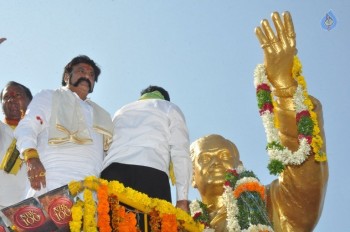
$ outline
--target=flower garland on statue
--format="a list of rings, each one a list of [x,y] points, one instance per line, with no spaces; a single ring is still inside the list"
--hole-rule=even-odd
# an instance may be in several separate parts
[[[234,169],[227,170],[225,177],[224,191],[222,196],[227,215],[226,222],[227,220],[227,230],[230,232],[238,232],[242,231],[247,232],[269,232],[273,231],[272,227],[267,214],[265,202],[266,198],[265,193],[265,188],[259,181],[253,172],[249,171],[246,171],[242,165],[241,165]],[[210,220],[207,206],[200,201],[196,200],[190,203],[191,215],[195,221],[202,223],[205,227],[205,231],[216,231],[210,227]],[[253,207],[249,207],[250,204],[255,206]]]
[[[71,209],[72,215],[72,220],[70,223],[70,228],[71,232],[80,232],[82,227],[84,232],[100,231],[103,232],[118,231],[110,226],[119,228],[121,226],[124,228],[128,227],[126,231],[137,231],[136,218],[134,212],[125,212],[122,206],[118,206],[120,201],[145,213],[150,213],[155,210],[159,213],[161,221],[161,231],[177,231],[177,228],[184,228],[188,231],[193,231],[195,232],[203,230],[203,225],[194,221],[191,216],[184,211],[175,207],[168,201],[148,197],[147,195],[127,187],[117,181],[107,181],[93,176],[89,176],[83,181],[73,181],[68,184],[69,191],[74,196],[83,191],[84,191],[84,201],[80,200],[76,201]],[[92,191],[97,192],[97,207],[92,196]],[[108,212],[112,212],[112,218]],[[97,219],[95,217],[97,211]],[[127,223],[120,223],[122,222],[129,222]]]
[[[293,96],[293,100],[296,112],[296,120],[298,132],[299,148],[294,152],[282,145],[278,133],[278,122],[274,115],[273,111],[275,103],[271,89],[271,85],[267,77],[265,67],[263,64],[258,64],[254,72],[254,84],[256,89],[259,111],[264,125],[267,138],[267,150],[270,158],[270,162],[268,166],[270,173],[276,175],[282,172],[286,165],[300,165],[305,161],[312,150],[315,155],[315,161],[326,161],[326,154],[321,149],[323,145],[323,141],[320,135],[320,131],[316,114],[313,110],[313,104],[307,92],[306,83],[302,74],[302,66],[298,58],[295,55],[294,59],[292,73],[293,78],[297,81],[298,85],[294,95]]]

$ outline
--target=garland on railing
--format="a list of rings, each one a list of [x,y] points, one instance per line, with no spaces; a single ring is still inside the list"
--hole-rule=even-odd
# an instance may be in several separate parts
[[[256,89],[259,111],[264,125],[267,138],[267,150],[270,158],[270,162],[268,166],[271,174],[278,174],[282,172],[286,165],[300,165],[305,161],[312,150],[315,155],[315,160],[321,162],[327,159],[324,151],[322,151],[323,141],[320,135],[320,129],[318,125],[317,115],[313,110],[314,107],[310,98],[307,92],[306,83],[302,75],[302,66],[298,58],[295,56],[294,58],[292,74],[293,78],[297,81],[298,86],[293,97],[293,100],[296,112],[296,120],[298,132],[299,148],[294,152],[282,145],[278,133],[278,125],[277,118],[274,117],[274,97],[271,89],[271,85],[266,74],[265,66],[261,64],[258,64],[254,72],[254,82]]]
[[[80,232],[82,227],[83,208],[83,203],[81,200],[77,200],[71,209],[72,217],[72,219],[69,224],[71,232]]]
[[[110,217],[108,212],[110,212],[110,208],[108,198],[108,185],[104,184],[101,184],[97,191],[97,195],[98,203],[97,211],[98,215],[97,220],[97,225],[99,229],[99,232],[110,232],[113,230],[112,229],[110,225]]]
[[[158,212],[160,223],[160,232],[174,232],[183,227],[187,231],[199,232],[204,229],[203,225],[195,222],[189,214],[182,210],[173,206],[170,202],[163,200],[148,197],[147,195],[126,187],[118,181],[107,181],[93,176],[89,176],[83,181],[71,181],[68,186],[70,193],[75,196],[84,190],[84,201],[79,200],[72,206],[72,220],[70,223],[70,228],[72,232],[80,232],[82,227],[84,232],[97,231],[121,231],[120,228],[126,228],[122,231],[138,231],[135,212],[126,212],[124,207],[119,205],[119,201],[132,207],[144,213],[152,215],[152,212]],[[97,203],[92,198],[92,191],[97,192]],[[152,227],[152,217],[149,225]]]
[[[232,232],[269,232],[273,231],[272,226],[268,217],[266,209],[266,202],[265,188],[259,181],[253,172],[249,171],[246,171],[242,165],[234,169],[227,170],[225,177],[224,192],[222,197],[226,211],[227,231]],[[196,200],[190,204],[191,214],[195,221],[199,222],[205,225],[206,229],[209,231],[215,231],[210,228],[210,221],[208,209],[206,205],[200,201]]]
[[[97,227],[95,219],[96,209],[96,204],[93,198],[93,196],[92,191],[88,189],[84,189],[84,203],[83,226],[83,231],[86,232],[97,232]]]

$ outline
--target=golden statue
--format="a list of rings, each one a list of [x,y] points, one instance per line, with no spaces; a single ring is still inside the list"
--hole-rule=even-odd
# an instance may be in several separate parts
[[[322,211],[328,179],[328,163],[315,161],[315,153],[313,149],[302,163],[295,165],[286,165],[278,178],[265,187],[267,213],[275,231],[291,232],[312,231],[318,222]],[[279,124],[278,134],[281,144],[293,152],[297,151],[300,145],[296,120],[296,110],[293,101],[293,97],[297,89],[298,82],[292,77],[293,60],[296,53],[296,45],[294,28],[291,16],[288,12],[284,12],[283,21],[278,13],[274,12],[271,17],[276,29],[276,35],[266,19],[261,21],[261,26],[254,30],[264,52],[264,65],[268,81],[271,83],[273,93],[276,98],[274,113]],[[194,171],[193,178],[193,186],[198,189],[203,202],[208,208],[210,225],[216,232],[227,231],[227,211],[222,198],[225,181],[225,173],[227,169],[237,168],[241,163],[238,150],[232,142],[219,135],[208,135],[193,142],[191,146],[191,153]],[[321,103],[318,100],[310,96],[318,121],[319,135],[323,142],[319,149],[326,152]]]

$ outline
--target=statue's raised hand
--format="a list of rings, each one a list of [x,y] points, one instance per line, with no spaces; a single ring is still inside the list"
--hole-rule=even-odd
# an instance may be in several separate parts
[[[268,77],[269,80],[275,89],[285,89],[296,85],[295,81],[292,77],[293,58],[296,54],[296,36],[291,16],[289,12],[285,12],[282,14],[283,22],[278,12],[274,12],[271,16],[275,28],[276,34],[269,24],[268,20],[264,19],[261,22],[261,26],[255,28],[256,35],[264,51],[264,61]]]

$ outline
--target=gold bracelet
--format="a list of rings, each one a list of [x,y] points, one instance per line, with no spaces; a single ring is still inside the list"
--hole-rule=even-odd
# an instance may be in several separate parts
[[[278,97],[292,97],[294,95],[297,88],[297,86],[290,86],[290,87],[275,89],[274,88],[273,94]]]
[[[24,160],[27,161],[32,158],[39,158],[39,155],[36,149],[28,148],[30,149],[26,149],[23,153]]]

